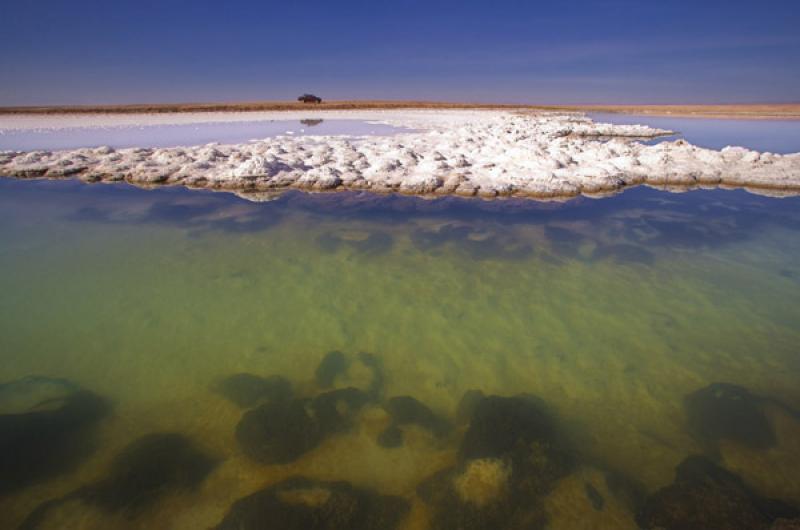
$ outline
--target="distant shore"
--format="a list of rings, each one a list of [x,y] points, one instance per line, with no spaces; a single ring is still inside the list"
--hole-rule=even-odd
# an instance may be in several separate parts
[[[129,114],[158,113],[274,111],[321,110],[471,109],[492,109],[540,111],[587,112],[605,112],[670,117],[737,119],[800,120],[800,103],[776,104],[683,105],[538,105],[459,103],[414,101],[334,101],[318,104],[278,101],[217,103],[180,103],[113,105],[31,106],[11,107],[0,107],[0,115],[39,114]]]

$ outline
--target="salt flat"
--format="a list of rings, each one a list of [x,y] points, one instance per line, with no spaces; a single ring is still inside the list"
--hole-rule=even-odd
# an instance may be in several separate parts
[[[779,155],[732,146],[721,150],[703,149],[680,139],[649,145],[638,140],[663,136],[670,132],[641,125],[615,125],[595,122],[579,114],[528,112],[505,110],[426,110],[328,111],[248,112],[115,115],[14,115],[0,119],[0,130],[84,127],[117,127],[216,122],[315,118],[364,120],[384,123],[414,130],[390,136],[320,136],[301,138],[286,135],[234,145],[211,144],[193,147],[116,149],[105,147],[60,151],[0,152],[0,174],[21,178],[56,178],[75,177],[88,181],[125,181],[139,185],[173,185],[234,191],[252,198],[291,188],[319,191],[348,189],[421,195],[508,196],[551,198],[610,193],[635,185],[667,187],[744,187],[767,194],[800,193],[800,154]]]

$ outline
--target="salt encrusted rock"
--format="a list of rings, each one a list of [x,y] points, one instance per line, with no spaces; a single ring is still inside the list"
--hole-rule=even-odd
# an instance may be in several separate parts
[[[681,139],[647,146],[632,139],[656,137],[670,132],[639,125],[617,125],[598,123],[574,114],[523,114],[504,111],[412,110],[407,111],[353,111],[334,115],[383,122],[415,129],[393,136],[340,137],[328,136],[298,138],[287,135],[244,144],[152,149],[113,149],[105,147],[52,152],[0,153],[0,174],[23,178],[75,176],[87,181],[125,181],[141,185],[178,184],[236,191],[267,191],[293,187],[312,190],[365,189],[383,193],[479,195],[484,198],[503,196],[562,197],[580,194],[602,194],[641,184],[685,187],[715,185],[764,189],[767,193],[800,191],[800,154],[776,155],[732,146],[719,151],[696,147]],[[167,118],[144,115],[137,120],[161,122]],[[191,114],[168,118],[181,122],[193,119]],[[135,118],[114,117],[123,124]],[[279,114],[272,119],[292,116]]]

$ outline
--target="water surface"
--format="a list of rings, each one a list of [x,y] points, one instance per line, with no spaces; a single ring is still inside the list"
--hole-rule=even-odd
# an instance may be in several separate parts
[[[529,201],[429,200],[350,193],[313,195],[290,192],[269,203],[250,203],[232,195],[174,189],[147,191],[125,186],[0,179],[0,384],[0,413],[55,408],[78,387],[106,400],[110,410],[91,409],[94,445],[84,454],[65,453],[75,465],[63,468],[47,462],[29,474],[17,474],[0,493],[0,526],[13,529],[48,499],[68,499],[46,513],[38,528],[210,528],[222,521],[234,501],[293,475],[340,482],[398,497],[409,506],[400,528],[427,528],[430,521],[445,521],[457,511],[452,505],[426,502],[420,486],[431,474],[457,464],[465,428],[456,415],[460,399],[469,389],[502,396],[533,394],[547,404],[569,449],[570,464],[533,504],[549,528],[636,528],[637,505],[627,491],[647,496],[674,482],[676,466],[690,455],[703,454],[743,478],[758,495],[800,504],[800,351],[800,199],[770,199],[736,191],[699,191],[674,195],[641,187],[607,200],[575,199],[563,204]],[[221,380],[235,373],[285,377],[297,397],[312,397],[332,387],[362,387],[370,399],[347,424],[286,463],[265,462],[237,436],[237,425],[253,404],[239,405],[220,391]],[[151,447],[174,448],[190,465],[198,484],[159,489],[146,502],[130,504],[137,492],[114,486],[115,468],[140,465],[129,446],[135,444],[147,464]],[[688,397],[716,382],[746,388],[758,417],[742,436],[719,436],[693,424],[699,411]],[[439,419],[400,425],[400,444],[393,436],[390,397],[413,396]],[[338,374],[336,355],[320,370],[320,362],[336,349],[350,368]],[[192,450],[169,438],[146,438],[155,433],[176,433],[192,443]]]
[[[677,136],[660,139],[660,141],[684,138],[690,143],[703,147],[714,149],[721,149],[727,146],[739,146],[761,151],[765,151],[782,154],[800,152],[800,120],[749,120],[665,117],[611,113],[588,113],[593,120],[618,124],[641,124],[677,132]]]

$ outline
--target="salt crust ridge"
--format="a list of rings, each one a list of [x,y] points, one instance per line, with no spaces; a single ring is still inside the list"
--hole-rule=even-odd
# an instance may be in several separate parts
[[[279,136],[241,144],[164,148],[88,148],[60,151],[0,152],[0,174],[21,178],[55,178],[76,177],[89,182],[126,182],[144,186],[173,185],[234,191],[254,200],[290,188],[319,191],[348,189],[421,195],[508,196],[551,198],[612,193],[629,186],[644,185],[682,189],[689,187],[742,187],[771,195],[800,194],[800,154],[779,155],[732,146],[718,151],[701,148],[679,139],[647,146],[636,139],[660,137],[670,132],[639,125],[615,125],[595,122],[581,115],[483,110],[406,110],[398,111],[316,111],[312,117],[374,121],[414,130],[390,136]],[[309,118],[309,113],[288,112],[203,113],[159,115],[16,117],[0,122],[0,129],[64,128],[82,126],[130,126]]]

